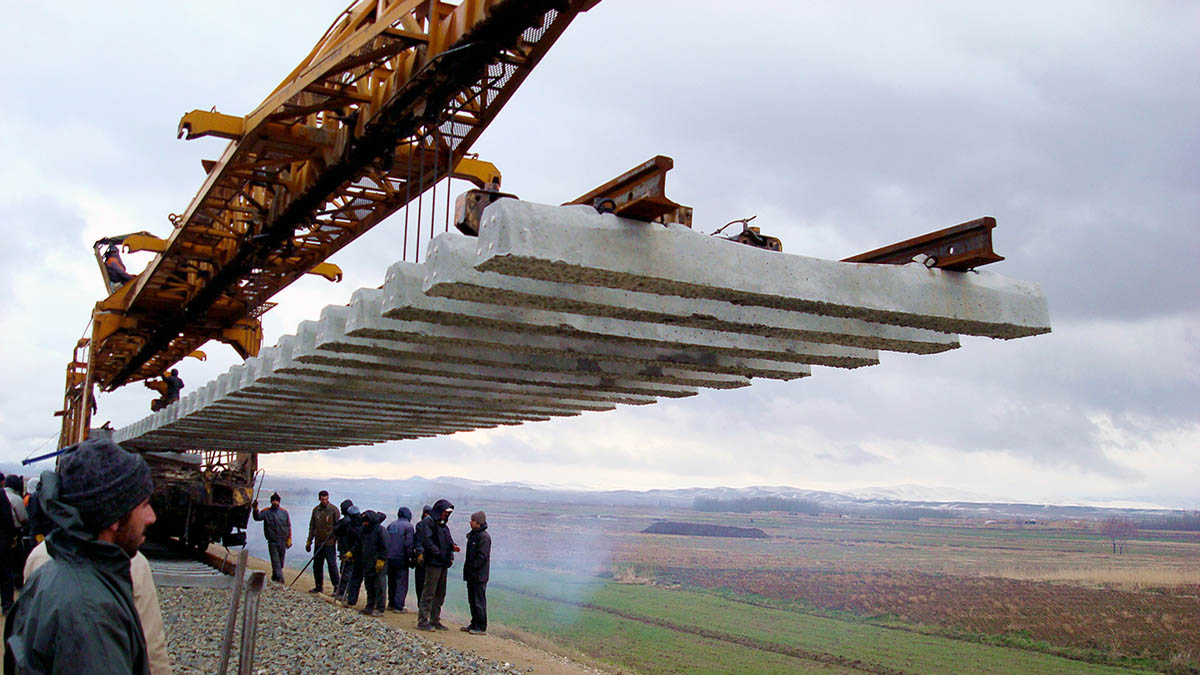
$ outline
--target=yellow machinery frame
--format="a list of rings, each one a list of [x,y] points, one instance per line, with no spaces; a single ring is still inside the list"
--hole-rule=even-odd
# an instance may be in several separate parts
[[[155,377],[211,339],[226,341],[244,356],[257,354],[262,335],[258,318],[270,305],[269,298],[307,272],[339,280],[342,272],[325,260],[447,175],[467,179],[479,186],[500,184],[495,166],[469,157],[467,150],[575,16],[599,0],[465,0],[456,5],[434,0],[360,0],[343,12],[291,74],[251,113],[244,117],[195,110],[183,116],[178,134],[189,139],[210,136],[231,140],[218,161],[205,163],[206,179],[165,240],[142,236],[126,244],[130,249],[158,251],[144,272],[95,307],[92,338],[77,349],[64,399],[62,447],[86,438],[93,383],[109,391],[129,382]]]

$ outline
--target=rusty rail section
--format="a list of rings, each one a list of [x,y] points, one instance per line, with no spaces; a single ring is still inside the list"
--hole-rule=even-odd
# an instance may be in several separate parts
[[[843,259],[844,262],[890,264],[907,264],[920,254],[927,256],[925,263],[927,267],[958,271],[965,271],[1005,259],[993,251],[991,233],[997,223],[993,217],[984,217]]]
[[[651,222],[677,223],[692,227],[692,209],[670,200],[665,194],[665,180],[667,171],[673,168],[673,159],[659,155],[626,172],[595,189],[562,205],[591,205],[600,210],[610,210],[619,216]]]

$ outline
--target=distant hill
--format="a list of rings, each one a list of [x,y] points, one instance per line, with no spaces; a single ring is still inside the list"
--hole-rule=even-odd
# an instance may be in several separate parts
[[[864,514],[894,512],[898,509],[920,509],[923,515],[942,513],[950,517],[1062,520],[1068,519],[1099,520],[1114,515],[1148,516],[1181,514],[1178,509],[1117,507],[1098,505],[1055,505],[967,499],[939,500],[926,496],[936,494],[936,489],[911,486],[896,488],[879,488],[843,493],[777,486],[726,487],[636,491],[630,490],[591,491],[513,482],[495,483],[453,477],[390,479],[358,479],[342,478],[318,479],[272,474],[266,476],[262,490],[264,497],[278,490],[292,504],[315,503],[316,492],[328,489],[337,503],[343,495],[350,495],[360,508],[373,508],[392,513],[396,507],[429,504],[440,498],[450,499],[462,511],[473,503],[500,502],[522,502],[528,504],[561,504],[641,506],[652,508],[691,509],[698,499],[731,500],[780,498],[814,503],[824,513]]]

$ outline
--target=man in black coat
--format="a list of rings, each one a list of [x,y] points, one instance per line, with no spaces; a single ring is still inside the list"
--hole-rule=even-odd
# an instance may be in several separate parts
[[[357,543],[361,528],[361,518],[359,510],[349,498],[340,503],[340,510],[343,515],[334,528],[334,534],[337,544],[338,555],[341,562],[339,582],[335,588],[335,599],[343,601],[352,576],[353,564],[353,551]]]
[[[21,562],[18,553],[18,543],[20,536],[20,531],[16,526],[11,507],[7,499],[0,498],[0,608],[6,615],[14,601],[14,591],[15,581],[20,570],[19,566]]]
[[[416,559],[419,552],[419,543],[416,538],[414,525],[414,537],[413,542],[414,550],[411,557],[414,571],[415,596],[419,607],[420,599],[422,595],[424,584],[424,566],[418,563]],[[417,525],[431,514],[432,507],[429,505],[424,505],[422,509],[421,517]]]
[[[486,586],[489,578],[490,564],[491,538],[487,530],[486,514],[479,510],[470,517],[470,531],[467,535],[467,545],[464,563],[463,574],[467,587],[467,593],[471,616],[470,624],[461,628],[463,631],[478,635],[485,634],[487,629]]]
[[[449,630],[440,622],[440,614],[445,596],[447,571],[452,566],[454,553],[460,550],[453,540],[447,522],[455,506],[447,500],[441,499],[434,503],[430,516],[423,519],[416,528],[418,555],[418,565],[425,568],[424,584],[420,598],[417,628],[421,630]]]
[[[354,556],[356,563],[354,567],[355,578],[351,580],[351,586],[347,594],[347,604],[353,605],[357,598],[359,580],[365,581],[367,601],[362,613],[373,616],[382,616],[386,601],[386,566],[388,545],[385,530],[381,525],[386,518],[385,514],[370,510],[362,513],[362,532]]]

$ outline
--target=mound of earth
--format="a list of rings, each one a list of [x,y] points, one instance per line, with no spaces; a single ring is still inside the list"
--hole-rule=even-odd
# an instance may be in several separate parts
[[[642,533],[699,536],[745,538],[770,538],[762,529],[694,523],[687,523],[668,521],[659,521],[644,529]]]

